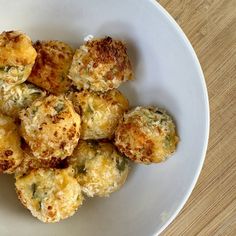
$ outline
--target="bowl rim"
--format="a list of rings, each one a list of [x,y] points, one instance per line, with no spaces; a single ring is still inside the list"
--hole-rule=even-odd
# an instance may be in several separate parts
[[[195,51],[194,51],[193,47],[184,32],[168,11],[157,2],[157,0],[150,0],[150,1],[153,5],[155,7],[159,10],[169,22],[169,23],[173,25],[177,33],[182,39],[187,47],[194,61],[197,68],[201,84],[203,89],[204,103],[204,107],[206,111],[205,114],[205,118],[206,124],[204,136],[204,143],[199,161],[199,164],[194,175],[193,181],[189,187],[188,191],[185,194],[181,202],[169,219],[158,229],[157,227],[155,230],[154,235],[157,236],[163,232],[172,222],[177,216],[182,209],[189,198],[196,184],[202,169],[203,165],[206,155],[208,144],[210,128],[210,116],[209,101],[206,83],[203,71],[202,70],[200,63]]]
[[[150,0],[145,2],[151,4],[152,4],[157,10],[167,21],[167,22],[173,26],[173,29],[176,33],[181,39],[185,45],[191,56],[193,60],[196,67],[196,71],[198,75],[201,84],[203,95],[204,101],[203,108],[205,112],[203,118],[205,122],[204,133],[203,138],[204,142],[201,149],[201,153],[199,156],[199,161],[194,173],[192,183],[188,186],[188,190],[185,192],[183,197],[176,208],[170,216],[168,220],[161,225],[154,225],[152,229],[153,230],[152,235],[157,236],[160,234],[170,225],[180,212],[186,203],[190,196],[196,184],[202,169],[203,165],[206,155],[209,137],[210,127],[210,114],[209,101],[206,83],[202,69],[196,53],[193,48],[189,40],[181,28],[171,15],[167,11],[167,10],[158,3],[157,0]]]

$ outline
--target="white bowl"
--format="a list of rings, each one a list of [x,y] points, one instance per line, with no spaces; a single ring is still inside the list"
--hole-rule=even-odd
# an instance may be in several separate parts
[[[127,182],[121,190],[113,194],[108,198],[96,198],[85,200],[83,207],[72,217],[57,224],[44,224],[33,218],[29,212],[21,206],[14,191],[14,181],[12,176],[0,175],[0,235],[23,235],[51,235],[116,236],[146,236],[158,234],[172,221],[183,206],[190,194],[196,182],[203,164],[207,146],[209,127],[209,112],[207,92],[203,74],[200,65],[192,47],[184,34],[176,23],[160,5],[153,0],[88,0],[67,0],[61,1],[53,0],[47,1],[37,0],[7,1],[1,0],[0,17],[0,31],[16,29],[24,31],[34,39],[56,39],[63,40],[77,47],[83,42],[84,37],[90,34],[97,36],[109,35],[126,41],[136,74],[136,81],[124,84],[121,88],[129,99],[132,105],[157,105],[165,108],[174,116],[181,140],[176,153],[165,163],[147,166],[141,165],[135,165],[131,172]]]

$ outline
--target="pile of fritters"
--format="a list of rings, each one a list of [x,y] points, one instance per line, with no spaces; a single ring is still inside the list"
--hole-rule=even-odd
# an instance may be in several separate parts
[[[175,151],[178,141],[175,126],[170,116],[163,110],[152,107],[137,107],[130,110],[128,101],[122,93],[117,89],[121,83],[132,80],[134,76],[125,44],[121,41],[107,37],[88,41],[75,50],[65,43],[58,41],[38,41],[33,44],[28,36],[18,31],[10,31],[0,34],[0,173],[14,174],[16,180],[15,184],[18,197],[24,206],[30,210],[33,215],[43,222],[55,222],[73,215],[82,204],[85,195],[89,197],[97,196],[101,197],[106,196],[119,189],[125,183],[129,169],[129,161],[146,164],[155,163],[163,161]]]

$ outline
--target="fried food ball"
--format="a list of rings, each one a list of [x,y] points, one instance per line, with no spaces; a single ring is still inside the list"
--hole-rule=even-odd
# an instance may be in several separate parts
[[[78,142],[80,133],[80,125],[81,121],[80,117],[74,110],[72,103],[68,99],[63,96],[58,96],[51,95],[38,100],[37,100],[31,104],[28,108],[23,110],[20,112],[21,126],[21,131],[22,135],[26,142],[29,146],[32,151],[33,155],[37,158],[44,159],[49,159],[53,157],[58,158],[64,159],[66,157],[71,155],[74,149]]]
[[[19,112],[24,108],[28,107],[35,100],[41,97],[46,95],[47,94],[40,89],[33,85],[29,83],[23,83],[18,85],[17,85],[10,88],[6,91],[0,91],[0,112],[11,117],[16,118],[19,116]]]
[[[14,122],[13,119],[4,115],[0,114],[0,173],[3,173],[12,174],[17,166],[22,162],[23,158],[23,154],[20,145],[20,136],[18,132],[17,127]]]
[[[86,140],[87,139],[99,139],[112,138],[115,130],[117,126],[120,119],[122,119],[123,115],[128,109],[128,100],[124,97],[120,91],[114,89],[104,93],[100,93],[85,91],[73,93],[72,101],[76,111],[81,115],[82,122],[81,129],[81,138]]]
[[[132,79],[133,75],[130,60],[129,60],[126,47],[123,42],[107,37],[105,38],[92,40],[87,42],[78,49],[77,49],[73,58],[72,65],[70,69],[69,76],[73,81],[74,85],[79,89],[89,89],[95,91],[99,91],[104,92],[118,87],[121,83]]]
[[[28,79],[30,82],[54,94],[58,95],[64,93],[69,89],[71,85],[71,81],[68,77],[68,72],[72,62],[73,54],[73,50],[70,46],[63,42],[57,41],[44,41],[46,42],[37,41],[34,46],[37,52],[37,57],[31,73]]]
[[[29,209],[33,216],[44,222],[57,222],[63,219],[65,219],[73,215],[77,211],[78,207],[82,205],[83,199],[80,186],[76,180],[72,175],[72,172],[70,168],[66,169],[45,169],[41,168],[36,170],[31,170],[28,174],[16,177],[16,183],[15,181],[16,191],[19,199],[26,208]]]
[[[179,139],[176,132],[175,125],[171,117],[164,111],[160,109],[151,107],[137,107],[126,114],[125,114],[122,122],[120,122],[115,133],[115,145],[118,147],[119,151],[123,153],[128,157],[135,162],[147,164],[154,163],[162,162],[175,151]]]
[[[98,196],[102,197],[107,196],[111,193],[118,190],[125,182],[127,177],[129,168],[127,159],[122,156],[116,149],[114,145],[110,143],[105,143],[93,141],[80,141],[79,144],[74,151],[73,155],[68,159],[69,165],[71,165],[74,170],[75,176],[82,188],[82,190],[88,197]]]
[[[37,54],[35,50],[32,45],[32,43],[29,37],[22,33],[17,31],[7,31],[9,32],[4,32],[0,34],[0,84],[1,88],[6,90],[10,87],[14,85],[22,83],[26,80],[30,73],[35,60]]]
[[[19,166],[16,168],[15,173],[16,176],[23,175],[27,174],[28,173],[33,170],[36,170],[41,168],[46,169],[50,168],[63,169],[67,167],[68,167],[67,159],[65,159],[61,160],[60,158],[56,158],[54,157],[50,159],[41,159],[35,158],[35,157],[32,153],[32,152],[28,146],[28,145],[25,144],[20,146],[22,146],[23,155],[23,159]]]

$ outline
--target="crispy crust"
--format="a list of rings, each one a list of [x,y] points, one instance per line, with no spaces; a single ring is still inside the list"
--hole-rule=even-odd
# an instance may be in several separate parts
[[[78,92],[74,92],[72,100],[73,104],[77,113],[81,115],[82,122],[81,131],[81,138],[86,140],[87,139],[97,139],[112,138],[115,130],[117,126],[120,119],[122,119],[123,115],[128,109],[128,100],[124,97],[120,91],[114,89],[104,93],[99,93],[86,91]]]
[[[8,31],[0,34],[0,67],[5,66],[25,66],[33,64],[35,60],[37,54],[35,50],[32,45],[30,38],[26,35],[20,32],[16,31]]]
[[[73,82],[75,86],[79,89],[90,89],[96,91],[100,91],[104,92],[118,87],[121,83],[132,79],[133,77],[132,69],[130,61],[128,57],[127,50],[123,42],[107,37],[106,38],[93,40],[89,41],[84,45],[79,48],[75,53],[69,75]]]
[[[37,41],[34,45],[37,52],[37,57],[31,73],[27,80],[38,86],[54,94],[60,94],[64,93],[69,89],[71,85],[71,81],[67,75],[72,62],[73,54],[73,50],[70,46],[63,42],[57,41],[47,41],[45,42]]]
[[[162,162],[175,151],[179,139],[176,133],[175,126],[172,119],[163,110],[152,108],[137,107],[125,115],[122,122],[119,124],[115,133],[115,144],[122,153],[123,153],[133,161],[138,163],[142,163],[146,164]]]
[[[10,174],[14,172],[13,171],[12,169],[14,169],[16,165],[15,161],[8,158],[10,156],[3,154],[2,153],[0,157],[1,159],[4,158],[2,159],[7,158],[4,160],[0,160],[0,173],[6,173]]]
[[[130,68],[130,65],[126,64],[126,60],[127,54],[125,45],[120,41],[116,40],[114,40],[110,37],[106,37],[106,38],[99,40],[92,40],[87,42],[86,45],[88,47],[91,58],[94,62],[96,64],[103,63],[101,64],[116,63],[118,68],[120,68],[120,70],[124,70],[126,67]]]

